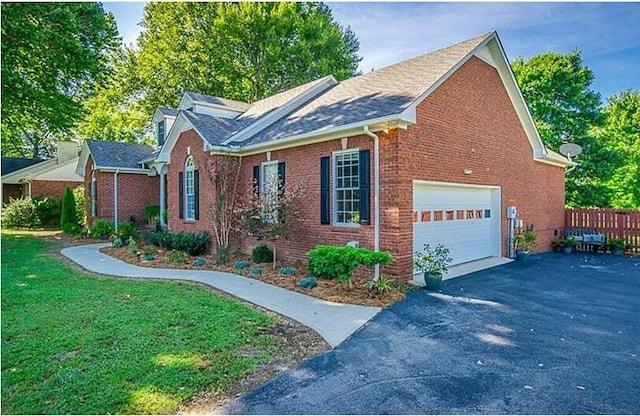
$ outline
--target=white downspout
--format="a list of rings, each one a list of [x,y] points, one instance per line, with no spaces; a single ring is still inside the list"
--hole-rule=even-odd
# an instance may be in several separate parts
[[[118,230],[118,179],[119,169],[115,169],[117,170],[114,173],[114,227],[117,232]]]
[[[374,221],[374,248],[375,252],[380,252],[380,206],[379,195],[380,191],[379,170],[379,137],[370,131],[368,126],[364,125],[364,133],[372,138],[374,143]],[[375,264],[374,280],[378,280],[380,276],[380,264]]]

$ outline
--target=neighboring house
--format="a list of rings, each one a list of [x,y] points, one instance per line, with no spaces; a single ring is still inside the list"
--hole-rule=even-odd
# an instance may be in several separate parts
[[[66,187],[74,188],[82,184],[83,179],[75,173],[75,168],[78,158],[78,146],[75,142],[67,141],[59,141],[57,145],[57,157],[49,160],[2,157],[2,199],[3,205],[9,202],[9,198],[34,197],[38,196],[62,198]]]
[[[87,217],[91,223],[97,219],[113,220],[115,224],[132,220],[139,226],[146,222],[144,210],[147,205],[158,205],[159,197],[159,181],[149,167],[155,156],[153,147],[145,145],[104,141],[87,140],[84,144],[76,168],[76,173],[84,177],[85,193],[85,198],[87,202]]]
[[[390,251],[396,260],[382,272],[401,280],[411,279],[413,254],[426,243],[447,245],[455,264],[507,254],[506,206],[516,205],[519,217],[538,233],[538,251],[545,251],[564,226],[564,173],[574,163],[544,147],[516,83],[498,36],[495,32],[340,82],[328,76],[250,104],[185,92],[176,111],[161,109],[154,116],[160,149],[152,168],[161,175],[161,199],[167,199],[169,229],[176,231],[212,231],[206,212],[212,190],[204,178],[209,160],[226,154],[241,157],[240,197],[248,194],[255,180],[261,185],[279,177],[286,184],[304,183],[308,193],[303,211],[305,229],[293,238],[278,243],[278,252],[292,259],[306,260],[306,252],[318,244],[342,245],[355,240],[363,247]],[[247,251],[258,243],[241,231],[235,235],[235,246]],[[278,191],[262,185],[262,193]]]

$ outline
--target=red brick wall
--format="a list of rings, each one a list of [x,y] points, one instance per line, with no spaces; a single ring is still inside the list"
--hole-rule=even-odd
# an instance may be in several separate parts
[[[159,205],[159,176],[150,177],[145,174],[118,173],[118,222],[129,221],[131,216],[135,216],[137,226],[142,226],[147,223],[144,214],[144,207],[148,205]],[[114,220],[114,172],[96,171],[96,218]],[[85,170],[84,183],[86,200],[89,201],[89,194],[91,183],[93,161],[89,156]],[[90,205],[86,205],[88,209],[90,215]]]
[[[472,58],[418,106],[418,123],[407,128],[377,133],[380,138],[380,172],[381,250],[391,251],[397,261],[382,272],[404,280],[411,279],[413,249],[412,200],[414,179],[459,183],[501,186],[502,196],[501,217],[507,205],[517,205],[520,218],[528,224],[533,224],[539,236],[538,252],[548,250],[554,230],[563,228],[564,221],[564,169],[533,161],[532,149],[496,70],[478,59]],[[306,252],[318,244],[333,244],[342,245],[351,240],[359,241],[362,247],[373,248],[373,189],[371,201],[372,224],[353,228],[320,224],[319,211],[320,158],[342,149],[340,139],[331,141],[271,152],[271,159],[286,163],[286,180],[288,185],[303,181],[308,189],[303,214],[306,221],[304,231],[289,240],[278,242],[279,257],[306,260]],[[178,173],[184,170],[188,146],[200,169],[206,167],[202,139],[192,130],[181,135],[172,153],[168,179],[168,217],[170,230],[197,232],[212,229],[206,211],[207,182],[201,175],[200,221],[187,222],[178,218]],[[241,195],[245,195],[252,189],[252,167],[267,160],[265,153],[242,158]],[[348,148],[372,149],[372,139],[364,135],[349,138]],[[258,243],[239,231],[235,236],[236,246],[246,252]],[[506,251],[506,224],[502,221],[502,246]],[[465,167],[474,170],[472,175],[463,175]],[[371,155],[371,182],[373,187],[373,154]]]
[[[400,218],[398,230],[393,237],[396,255],[395,266],[410,273],[412,252],[412,179],[472,184],[493,185],[501,186],[502,247],[506,255],[507,224],[504,217],[507,205],[516,205],[519,217],[527,224],[532,224],[538,235],[537,251],[548,251],[556,229],[559,233],[564,225],[564,169],[534,161],[531,146],[496,70],[479,59],[473,57],[418,106],[417,115],[418,123],[405,130],[399,130],[399,156],[397,189],[400,196],[395,201]],[[462,173],[467,168],[474,172],[470,175]]]
[[[63,198],[65,190],[67,186],[73,189],[84,184],[82,182],[70,181],[53,181],[35,180],[31,182],[31,196],[33,197],[37,196],[46,197],[55,197],[61,200]]]

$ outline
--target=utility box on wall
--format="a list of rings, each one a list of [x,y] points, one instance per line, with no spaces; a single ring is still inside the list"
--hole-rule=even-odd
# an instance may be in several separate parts
[[[515,206],[507,206],[506,211],[506,218],[509,219],[515,219],[517,216],[517,210]]]

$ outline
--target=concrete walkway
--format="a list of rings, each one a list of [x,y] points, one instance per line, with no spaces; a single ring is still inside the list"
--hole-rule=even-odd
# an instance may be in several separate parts
[[[60,253],[88,271],[106,275],[122,277],[185,280],[200,282],[295,320],[315,330],[334,348],[381,311],[381,308],[335,303],[312,297],[239,275],[208,270],[187,270],[148,268],[131,265],[100,252],[99,249],[109,245],[107,243],[67,247]]]

